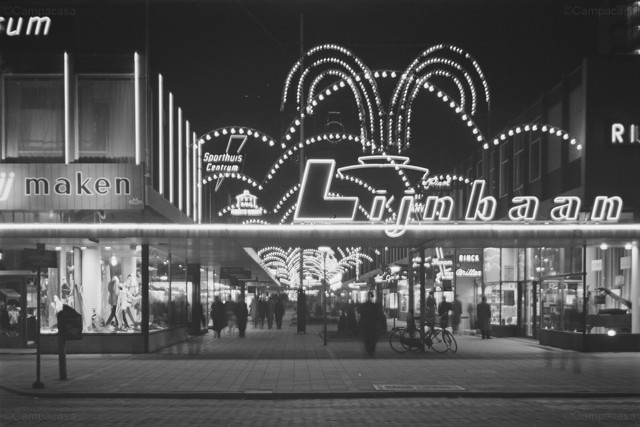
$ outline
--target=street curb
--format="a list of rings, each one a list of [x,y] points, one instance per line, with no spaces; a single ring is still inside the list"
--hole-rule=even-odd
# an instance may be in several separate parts
[[[261,390],[241,392],[218,392],[128,393],[65,392],[35,392],[1,386],[2,390],[22,396],[45,398],[57,398],[132,399],[200,399],[223,400],[279,400],[346,399],[391,398],[507,398],[513,399],[540,398],[619,398],[640,397],[640,392],[599,392],[595,391],[575,392],[529,392],[495,391],[482,392],[478,391],[446,391],[434,392],[414,391],[410,392],[402,391],[320,392],[272,392],[268,390]]]

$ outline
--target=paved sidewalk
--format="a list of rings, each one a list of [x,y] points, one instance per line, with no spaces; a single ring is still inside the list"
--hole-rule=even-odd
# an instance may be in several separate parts
[[[41,360],[43,389],[31,388],[36,376],[36,354],[0,354],[0,388],[27,395],[65,397],[231,398],[236,399],[414,396],[509,397],[640,396],[640,353],[582,353],[541,346],[536,341],[517,338],[483,340],[473,335],[458,335],[458,353],[437,354],[432,351],[399,354],[392,351],[387,341],[380,341],[374,357],[367,356],[360,341],[330,340],[325,347],[320,336],[321,325],[307,325],[307,334],[296,334],[296,327],[287,325],[281,330],[255,329],[250,325],[245,339],[231,334],[216,339],[211,332],[152,354],[124,355],[67,355],[68,381],[59,380],[57,355],[43,355]]]

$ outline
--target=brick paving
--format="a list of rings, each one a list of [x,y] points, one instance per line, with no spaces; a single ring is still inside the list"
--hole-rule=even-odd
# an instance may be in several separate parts
[[[57,397],[134,397],[193,398],[202,397],[255,399],[296,398],[438,396],[476,397],[613,396],[640,396],[640,353],[583,353],[542,346],[533,340],[518,338],[494,338],[486,341],[472,335],[458,335],[458,352],[439,354],[432,351],[399,354],[392,351],[386,340],[380,340],[374,358],[365,354],[362,342],[355,340],[330,340],[325,347],[320,334],[322,325],[307,325],[307,334],[297,334],[295,326],[285,323],[282,330],[255,329],[250,325],[245,339],[231,334],[216,338],[209,333],[151,354],[119,355],[67,355],[68,381],[59,380],[57,355],[41,355],[43,389],[32,389],[36,374],[36,354],[0,353],[0,387],[20,394]]]

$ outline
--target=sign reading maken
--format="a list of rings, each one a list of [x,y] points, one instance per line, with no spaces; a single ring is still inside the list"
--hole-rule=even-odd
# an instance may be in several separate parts
[[[142,167],[129,164],[3,164],[0,167],[0,210],[46,210],[50,211],[65,210],[94,209],[142,209],[144,205],[144,187]]]

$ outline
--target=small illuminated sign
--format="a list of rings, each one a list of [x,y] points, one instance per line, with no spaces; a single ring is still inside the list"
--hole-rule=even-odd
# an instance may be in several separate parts
[[[480,261],[480,255],[478,254],[459,254],[458,257],[458,261],[461,262],[479,263]]]
[[[640,145],[640,125],[636,124],[630,124],[626,125],[621,123],[615,123],[611,125],[611,137],[610,141],[612,145],[633,145],[637,144]]]
[[[472,268],[468,269],[464,269],[460,268],[456,270],[456,276],[459,277],[480,277],[482,274],[482,272],[478,270]]]
[[[230,210],[230,214],[234,216],[261,216],[264,210],[257,205],[257,196],[251,194],[248,190],[244,190],[242,194],[236,196],[236,205],[232,206]]]

